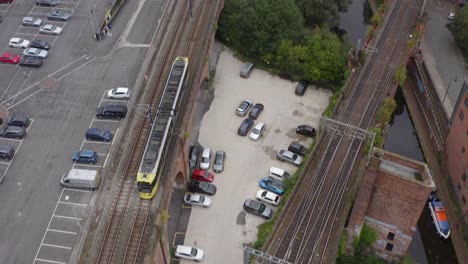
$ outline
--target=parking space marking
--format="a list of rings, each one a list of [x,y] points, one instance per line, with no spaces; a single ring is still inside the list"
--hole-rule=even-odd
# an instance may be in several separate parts
[[[110,142],[103,142],[88,140],[84,140],[83,143],[87,143],[100,144],[106,144],[108,145],[112,143]]]
[[[81,221],[84,219],[80,218],[67,216],[57,215],[54,214],[54,215],[51,216],[54,217],[66,219]],[[57,205],[61,203],[59,202],[58,202]]]
[[[9,162],[8,162],[0,161],[0,164],[6,164],[7,165],[11,163]]]
[[[88,206],[88,204],[75,203],[71,202],[65,202],[59,201],[59,203],[64,204],[71,205],[84,206]]]
[[[68,247],[56,245],[44,243],[43,242],[42,246],[45,246],[58,248],[71,250],[73,248],[69,247]]]
[[[88,167],[100,168],[103,166],[99,165],[84,164],[80,164],[76,163],[73,165],[73,169],[75,169],[76,166],[81,167],[79,166]]]
[[[100,101],[105,102],[120,102],[125,103],[129,102],[127,100],[113,99],[103,99]]]
[[[96,119],[94,118],[92,122],[107,122],[116,123],[120,122],[120,120],[116,120],[102,119]]]
[[[8,163],[7,167],[3,173],[0,177],[0,183],[2,182],[11,165],[11,164],[14,160],[16,156],[16,154],[12,157],[12,158]],[[17,153],[18,152],[22,145],[22,143],[24,139],[19,140],[15,139],[2,138],[5,139],[15,141],[15,142],[18,141],[20,142],[17,147],[16,146],[15,153]],[[26,134],[28,134],[29,130],[32,126],[35,120],[31,119],[31,123],[30,124],[26,130]]]
[[[93,193],[93,191],[85,190],[75,189],[67,188],[63,188],[67,190],[67,191],[82,192],[89,193]]]
[[[105,156],[108,154],[102,153],[98,153],[98,155]]]
[[[107,163],[107,161],[109,157],[109,155],[107,155],[103,165],[103,167],[104,169]]]
[[[79,233],[73,232],[60,230],[54,229],[47,229],[46,232],[50,231],[51,232],[62,233],[67,234],[76,235]]]
[[[186,233],[182,232],[175,232],[172,244],[172,246],[174,249],[176,245],[175,244],[177,236],[184,236],[185,238]]]
[[[34,262],[38,261],[50,263],[59,264],[66,264],[68,263],[56,261],[50,260],[39,258],[35,258]]]
[[[16,32],[14,35],[21,35],[30,36],[34,36],[37,34],[23,33]]]

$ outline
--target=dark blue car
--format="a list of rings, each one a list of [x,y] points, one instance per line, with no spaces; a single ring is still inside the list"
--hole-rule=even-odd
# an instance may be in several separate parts
[[[73,153],[72,160],[76,162],[83,163],[87,163],[94,164],[96,163],[98,159],[98,155],[95,151],[89,150],[82,150],[80,151],[76,151]]]
[[[107,141],[105,142],[111,141],[113,136],[111,131],[97,128],[89,128],[86,132],[86,139],[88,140]]]
[[[273,180],[273,179],[266,177],[267,178],[262,178],[259,183],[259,186],[264,189],[272,192],[279,195],[283,195],[284,193],[284,191],[283,184],[279,182]]]

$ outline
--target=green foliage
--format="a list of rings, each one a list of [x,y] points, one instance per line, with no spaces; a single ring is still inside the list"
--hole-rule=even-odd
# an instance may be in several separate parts
[[[383,18],[383,17],[380,13],[376,13],[371,19],[371,23],[374,24],[380,24],[382,22]]]
[[[397,105],[394,99],[392,98],[386,97],[381,104],[381,105],[377,114],[376,119],[381,123],[389,123],[391,119],[392,115],[395,110],[397,106]]]
[[[345,254],[346,245],[347,241],[346,242],[347,235],[347,231],[348,230],[344,229],[339,241],[338,250],[338,256]]]
[[[327,117],[331,117],[336,106],[338,102],[338,100],[342,94],[341,90],[335,90],[333,94],[330,99],[329,103],[327,107],[323,113],[323,116]]]
[[[376,256],[355,256],[347,255],[346,254],[338,257],[336,263],[339,264],[386,264],[386,262],[385,261],[380,259]]]
[[[402,86],[407,77],[407,73],[406,66],[405,64],[401,64],[396,70],[394,74],[394,81],[398,83],[401,87]]]
[[[304,17],[308,25],[317,25],[329,28],[339,23],[339,13],[346,11],[351,1],[349,0],[330,0],[326,1],[320,0],[295,0]]]
[[[258,232],[257,239],[254,244],[253,247],[256,249],[260,250],[263,246],[272,230],[276,222],[278,217],[278,213],[276,213],[275,217],[272,219],[258,226]]]
[[[381,128],[379,127],[375,127],[371,129],[375,134],[374,145],[375,147],[379,147],[379,148],[383,146],[384,141],[383,132]]]
[[[413,260],[411,256],[407,255],[405,255],[401,260],[401,264],[417,264],[417,263],[414,259]]]
[[[365,34],[366,38],[370,38],[374,32],[374,27],[372,26],[368,26]]]
[[[463,8],[459,9],[455,16],[454,20],[448,25],[449,30],[451,31],[454,37],[456,44],[465,56],[465,60],[468,60],[468,5],[465,5]]]
[[[370,247],[377,239],[377,234],[375,230],[371,227],[367,226],[369,225],[364,224],[361,230],[360,234],[353,242],[353,246],[355,254],[356,255],[363,255],[364,251]]]

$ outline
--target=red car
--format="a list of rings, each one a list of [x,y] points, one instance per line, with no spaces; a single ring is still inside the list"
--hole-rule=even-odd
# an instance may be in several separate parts
[[[11,55],[13,54],[6,52],[8,53],[4,53],[0,58],[0,63],[14,64],[18,64],[20,60],[20,56],[15,54],[16,55]]]
[[[192,180],[195,180],[209,182],[213,182],[214,178],[214,175],[211,173],[207,171],[199,169],[196,170],[195,169],[192,175]]]

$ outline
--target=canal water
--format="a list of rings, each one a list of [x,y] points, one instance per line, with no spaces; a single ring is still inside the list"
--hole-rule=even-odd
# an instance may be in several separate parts
[[[426,205],[418,222],[417,232],[408,250],[408,254],[419,264],[443,264],[447,263],[454,264],[458,263],[456,257],[450,238],[446,240],[437,236],[428,207]],[[387,134],[384,145],[384,149],[412,159],[424,162],[424,157],[418,141],[414,127],[407,109],[406,103],[401,89],[398,89],[395,98],[397,104],[397,108],[392,117],[390,124],[390,128]]]
[[[340,29],[335,31],[340,35],[348,34],[348,38],[352,43],[355,47],[357,42],[360,38],[363,42],[365,39],[365,35],[367,28],[370,24],[370,20],[372,16],[372,12],[367,1],[368,0],[352,0],[352,1],[346,13],[340,13]]]

